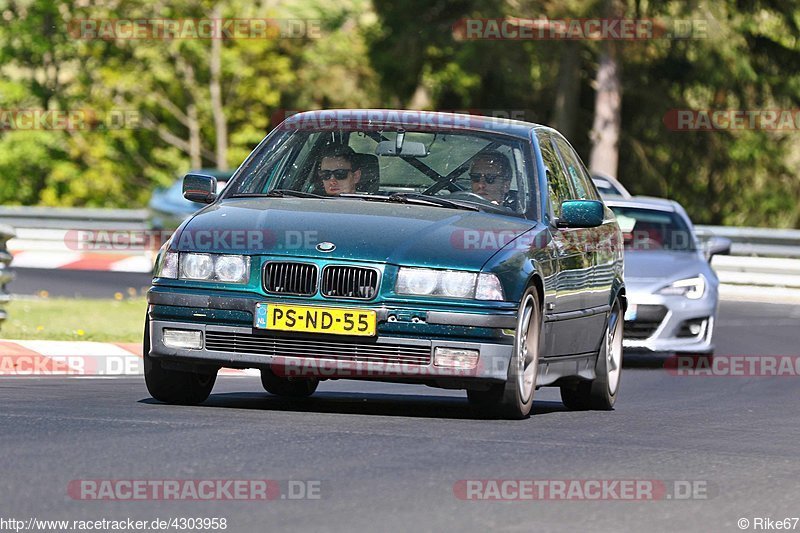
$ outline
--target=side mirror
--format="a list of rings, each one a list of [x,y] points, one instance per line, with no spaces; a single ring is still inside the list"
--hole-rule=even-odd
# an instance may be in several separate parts
[[[183,180],[183,194],[184,198],[192,202],[205,203],[211,203],[216,199],[217,193],[217,182],[216,178],[211,176],[200,174],[188,173]]]
[[[604,218],[604,206],[602,202],[594,200],[569,200],[563,202],[561,208],[561,217],[558,218],[557,227],[589,228],[596,227],[602,225]]]
[[[730,239],[723,237],[710,237],[704,244],[704,254],[709,263],[715,255],[729,255],[731,250],[732,241]]]

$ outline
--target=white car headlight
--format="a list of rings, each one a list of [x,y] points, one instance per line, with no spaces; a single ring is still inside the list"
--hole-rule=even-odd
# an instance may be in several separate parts
[[[437,296],[451,298],[491,300],[503,300],[503,295],[499,280],[494,274],[481,274],[458,271],[448,271],[418,268],[400,268],[394,292],[401,294],[424,296]]]
[[[658,291],[658,294],[665,295],[685,296],[686,298],[694,300],[702,298],[706,289],[706,280],[704,276],[700,275],[696,277],[679,280],[674,282]]]
[[[440,281],[442,291],[444,296],[460,298],[472,298],[474,295],[474,291],[476,279],[476,274],[467,272],[446,272],[441,275]]]
[[[180,253],[179,257],[175,258],[175,269],[179,274],[177,278],[185,280],[202,281],[215,281],[227,283],[247,283],[249,279],[250,258],[248,256],[198,253]],[[165,257],[161,264],[166,264],[169,259]],[[162,274],[164,269],[162,266]]]
[[[218,257],[215,263],[215,269],[216,279],[223,282],[229,282],[238,283],[246,280],[246,274],[248,270],[248,265],[245,257],[237,255],[223,255]]]
[[[192,280],[209,280],[214,272],[213,261],[209,254],[183,253],[180,258],[180,278]]]
[[[438,284],[438,272],[433,270],[425,269],[401,268],[399,272],[396,287],[396,292],[403,294],[426,295],[433,294]]]

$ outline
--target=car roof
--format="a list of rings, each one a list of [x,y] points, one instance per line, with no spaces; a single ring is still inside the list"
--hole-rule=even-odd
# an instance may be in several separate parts
[[[615,190],[617,194],[614,195],[623,198],[631,198],[632,196],[628,190],[615,178],[602,173],[593,173],[591,177],[592,179],[598,187],[602,185],[607,185]]]
[[[644,196],[634,196],[630,198],[617,197],[604,199],[605,203],[610,207],[625,207],[644,208],[675,212],[679,211],[678,205],[675,201],[663,198]]]
[[[380,109],[338,109],[334,110],[319,110],[302,112],[290,116],[282,123],[289,129],[294,122],[299,128],[312,127],[317,123],[321,129],[360,126],[372,126],[386,124],[391,126],[418,127],[434,131],[453,130],[492,132],[527,138],[532,130],[546,127],[538,124],[508,118],[494,117],[473,114],[427,111]]]

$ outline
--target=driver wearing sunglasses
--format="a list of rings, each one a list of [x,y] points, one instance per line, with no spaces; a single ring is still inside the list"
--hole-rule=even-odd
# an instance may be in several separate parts
[[[473,161],[469,173],[473,193],[478,194],[494,204],[502,205],[511,185],[511,169],[508,159],[500,152],[492,150],[478,155]]]
[[[326,195],[333,196],[345,193],[352,193],[356,192],[356,186],[360,180],[361,176],[361,169],[354,169],[355,153],[350,147],[342,146],[338,146],[327,153],[323,156],[317,174],[323,185],[324,191]]]

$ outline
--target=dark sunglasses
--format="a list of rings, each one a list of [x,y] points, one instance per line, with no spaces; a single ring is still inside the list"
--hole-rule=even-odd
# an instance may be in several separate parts
[[[338,181],[341,181],[347,179],[352,171],[351,169],[338,169],[334,170],[319,170],[318,175],[322,180],[327,181],[334,178]]]
[[[470,173],[469,176],[473,183],[477,183],[481,181],[482,178],[485,183],[492,185],[497,179],[503,180],[507,178],[502,175],[498,174],[478,173]]]

